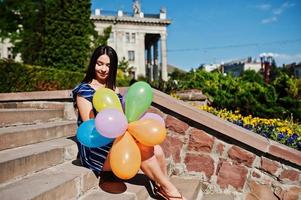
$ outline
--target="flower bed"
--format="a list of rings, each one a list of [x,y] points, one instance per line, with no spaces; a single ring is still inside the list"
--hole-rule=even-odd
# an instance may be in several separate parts
[[[198,108],[213,114],[221,118],[238,125],[256,133],[267,138],[274,140],[291,147],[296,149],[301,150],[301,124],[294,123],[292,120],[268,119],[256,117],[252,117],[251,115],[247,116],[242,116],[239,111],[232,112],[225,109],[219,110],[209,106],[206,105],[202,106],[195,106]]]

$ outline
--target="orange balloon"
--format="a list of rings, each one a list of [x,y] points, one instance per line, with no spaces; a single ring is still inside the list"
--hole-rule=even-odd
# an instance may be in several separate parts
[[[124,135],[117,138],[114,142],[112,147],[110,151],[110,155],[109,159],[112,170],[114,174],[118,177],[122,179],[129,179],[135,176],[139,170],[140,169],[141,161],[141,157],[140,150],[133,138],[130,134],[126,131]]]
[[[162,123],[157,120],[153,119],[142,119],[144,120],[140,120],[129,123],[128,128],[128,130],[132,136],[133,136],[141,143],[147,146],[153,146],[159,144],[163,142],[166,136],[166,129]]]

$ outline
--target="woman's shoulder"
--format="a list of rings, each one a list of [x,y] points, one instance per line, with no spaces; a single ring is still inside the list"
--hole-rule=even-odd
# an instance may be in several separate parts
[[[88,83],[81,83],[77,85],[72,91],[73,98],[77,97],[75,96],[89,97],[94,94],[95,91],[94,90]]]
[[[74,87],[75,88],[71,91],[76,92],[78,92],[84,90],[89,91],[94,89],[92,88],[91,87],[88,83],[81,82],[83,83],[81,83]]]

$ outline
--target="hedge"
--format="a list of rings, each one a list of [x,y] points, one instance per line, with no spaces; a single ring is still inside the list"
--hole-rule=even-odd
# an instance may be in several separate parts
[[[64,70],[60,70],[53,68],[27,65],[20,63],[13,62],[9,60],[0,60],[0,68],[1,72],[0,77],[0,93],[9,92],[16,92],[33,91],[54,90],[58,90],[71,89],[82,80],[84,76],[84,72],[77,72]]]
[[[0,71],[1,69],[0,78],[0,93],[11,92],[39,91],[60,90],[71,89],[81,82],[85,74],[83,71],[72,71],[56,69],[57,68],[35,66],[14,62],[10,60],[0,60]],[[117,86],[129,86],[129,78],[123,77],[118,77],[117,82]]]

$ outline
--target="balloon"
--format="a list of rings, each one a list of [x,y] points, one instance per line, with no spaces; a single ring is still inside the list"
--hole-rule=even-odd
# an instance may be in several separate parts
[[[153,98],[153,94],[152,89],[148,83],[141,81],[139,81],[130,86],[127,92],[126,99],[126,104],[125,113],[129,123],[136,120],[148,109],[151,104]]]
[[[139,120],[148,119],[153,119],[158,120],[165,128],[165,122],[163,118],[159,115],[154,113],[150,113],[148,112],[143,115],[142,116]]]
[[[81,124],[77,130],[77,134],[76,135],[79,142],[85,146],[92,148],[94,148],[104,146],[108,144],[113,141],[113,139],[102,136],[95,128],[95,121],[94,119],[90,119],[90,120],[85,121]]]
[[[141,157],[140,150],[136,143],[132,137],[127,131],[123,136],[119,137],[115,140],[111,149],[109,159],[112,170],[114,174],[118,177],[122,179],[129,179],[135,176],[140,168],[141,162]]]
[[[132,136],[133,136],[141,143],[147,146],[153,146],[159,144],[163,142],[166,136],[166,132],[167,132],[164,126],[158,120],[152,119],[143,119],[145,120],[140,120],[133,122],[129,123],[128,128],[128,130]]]
[[[110,108],[114,108],[120,111],[121,112],[123,112],[120,101],[117,95],[113,90],[106,88],[100,88],[94,93],[92,101],[93,103],[93,105],[98,112],[102,111],[103,109]]]
[[[123,134],[126,130],[128,125],[127,120],[124,114],[116,109],[112,108],[108,108],[103,110],[96,115],[95,122],[96,129],[104,136],[110,138],[115,138]]]

